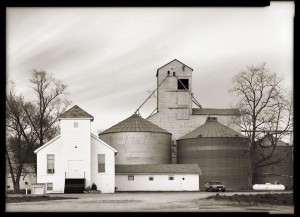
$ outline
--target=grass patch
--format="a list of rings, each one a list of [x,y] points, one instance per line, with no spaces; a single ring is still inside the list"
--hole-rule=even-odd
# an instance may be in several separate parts
[[[56,200],[73,199],[77,199],[79,198],[69,197],[50,197],[46,195],[44,196],[28,196],[14,197],[10,197],[6,198],[6,203],[12,203],[29,202],[34,202],[43,201]]]
[[[230,201],[238,202],[244,204],[250,204],[257,205],[261,204],[276,205],[281,205],[292,206],[294,205],[293,194],[293,193],[288,194],[288,193],[275,194],[271,194],[267,193],[267,194],[246,195],[241,195],[235,194],[230,196],[217,194],[206,198],[207,199],[223,200]]]

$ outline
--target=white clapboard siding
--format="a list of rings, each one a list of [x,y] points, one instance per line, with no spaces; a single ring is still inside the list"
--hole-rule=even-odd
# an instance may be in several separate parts
[[[58,136],[51,142],[46,146],[39,151],[37,153],[37,183],[53,183],[53,192],[59,193],[63,193],[64,191],[64,185],[65,177],[64,179],[65,174],[64,173],[65,169],[63,166],[63,155],[61,155],[63,149],[61,141],[60,136]],[[47,174],[47,155],[50,154],[54,154],[54,170],[55,168],[54,174]]]
[[[128,180],[128,175],[124,174],[116,174],[116,185],[117,191],[199,191],[199,174],[134,174],[134,180]],[[174,175],[174,180],[169,180],[169,175]],[[149,180],[149,177],[153,177],[153,180]]]
[[[54,138],[37,151],[37,183],[53,183],[53,191],[47,191],[47,193],[63,193],[64,191],[65,178],[86,178],[86,187],[91,186],[93,182],[96,184],[98,189],[103,193],[113,193],[115,186],[115,170],[114,166],[115,160],[115,150],[94,135],[91,134],[90,129],[90,119],[60,119],[61,132],[60,136]],[[98,173],[98,154],[105,154],[106,166],[106,173]],[[54,167],[55,171],[54,174],[47,174],[47,154],[54,154]],[[71,169],[71,165],[78,167],[76,171],[80,171],[76,175],[70,171]],[[74,127],[74,122],[78,123],[77,127]]]
[[[77,168],[82,172],[81,178],[86,178],[86,185],[89,186],[91,181],[91,166],[90,168],[91,162],[90,158],[91,152],[91,120],[70,119],[64,120],[63,118],[60,122],[61,126],[61,132],[62,152],[61,154],[65,160],[61,163],[65,170],[67,178],[76,178],[71,176],[72,175],[69,170],[69,161],[82,161],[78,166],[81,168]],[[78,122],[78,128],[74,127],[74,122]]]
[[[91,138],[92,139],[91,164],[91,172],[92,170],[91,184],[94,183],[97,185],[97,190],[100,190],[102,194],[103,193],[114,193],[115,185],[115,150],[109,146],[104,142],[95,136],[93,134]],[[105,173],[99,173],[98,170],[98,154],[105,154]]]

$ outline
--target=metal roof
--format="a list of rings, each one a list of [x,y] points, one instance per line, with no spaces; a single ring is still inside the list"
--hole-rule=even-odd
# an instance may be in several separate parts
[[[59,119],[64,118],[81,118],[92,119],[93,121],[94,117],[93,116],[89,114],[78,106],[76,105],[74,106],[59,116]]]
[[[137,114],[133,114],[133,115],[126,119],[122,121],[108,129],[100,133],[99,135],[108,133],[127,132],[147,132],[166,133],[171,134],[171,133],[163,129],[147,120],[146,120],[139,115]]]
[[[210,115],[241,115],[240,111],[237,109],[225,109],[209,108],[193,108],[192,111],[192,115],[206,115],[208,113]]]
[[[277,139],[277,142],[276,146],[290,146],[291,148],[291,145],[290,144],[283,141],[279,139]],[[267,138],[269,137],[265,138],[264,137],[263,143],[264,145],[269,146],[271,145],[271,140],[270,142],[271,138]],[[276,139],[274,138],[273,138],[274,140]]]
[[[156,78],[158,76],[158,72],[160,69],[173,62],[176,61],[189,68],[192,70],[194,70],[192,68],[183,63],[176,59],[175,59],[171,61],[157,69]]]
[[[159,173],[186,173],[201,174],[202,172],[198,164],[129,164],[131,165],[128,164],[124,165],[115,165],[115,173],[118,174],[134,174],[138,173],[140,174]]]
[[[186,139],[204,137],[208,137],[212,138],[219,137],[235,137],[246,138],[245,136],[238,132],[218,122],[216,117],[208,117],[205,123],[199,127],[180,138],[181,139]]]

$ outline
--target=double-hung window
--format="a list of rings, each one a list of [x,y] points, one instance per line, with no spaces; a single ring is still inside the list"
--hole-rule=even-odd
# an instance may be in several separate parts
[[[50,174],[54,174],[54,154],[48,154],[47,157],[47,173]]]
[[[104,173],[105,171],[105,155],[103,154],[98,154],[98,172],[100,173]]]

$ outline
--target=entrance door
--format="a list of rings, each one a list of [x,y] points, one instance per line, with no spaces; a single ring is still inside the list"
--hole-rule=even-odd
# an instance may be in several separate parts
[[[69,160],[68,165],[68,178],[84,178],[84,176],[83,161],[81,160]]]

